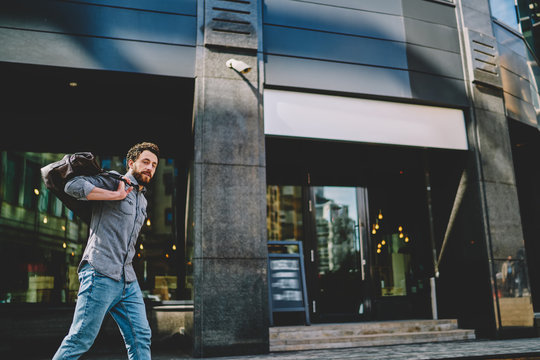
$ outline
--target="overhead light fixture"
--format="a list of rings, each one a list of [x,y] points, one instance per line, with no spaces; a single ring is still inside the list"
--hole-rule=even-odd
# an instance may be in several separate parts
[[[70,87],[77,87],[78,85],[79,84],[75,81],[70,81],[69,84]]]

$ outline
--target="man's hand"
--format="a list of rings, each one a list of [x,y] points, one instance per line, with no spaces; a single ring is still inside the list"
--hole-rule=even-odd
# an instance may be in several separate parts
[[[119,181],[118,187],[116,191],[112,191],[96,187],[87,195],[87,200],[124,200],[127,196],[134,188],[130,186],[126,190],[124,181]],[[124,178],[128,184],[132,184],[131,183],[130,179],[126,177],[122,177]]]

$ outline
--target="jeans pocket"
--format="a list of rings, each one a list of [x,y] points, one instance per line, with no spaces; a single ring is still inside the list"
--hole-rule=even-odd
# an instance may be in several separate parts
[[[93,286],[95,275],[95,269],[88,263],[86,263],[81,269],[78,274],[79,278],[79,287],[78,296],[85,292],[91,292]]]

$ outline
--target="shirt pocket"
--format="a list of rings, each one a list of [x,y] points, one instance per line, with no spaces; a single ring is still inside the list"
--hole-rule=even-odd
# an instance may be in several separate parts
[[[135,210],[135,200],[129,197],[124,198],[126,199],[121,200],[118,206],[118,209],[123,213],[127,215],[131,215],[134,214]]]

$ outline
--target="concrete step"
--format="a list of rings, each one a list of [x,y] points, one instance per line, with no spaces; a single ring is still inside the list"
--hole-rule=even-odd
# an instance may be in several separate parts
[[[296,326],[276,327],[270,328],[270,339],[312,338],[353,336],[368,335],[384,333],[396,333],[419,332],[454,330],[458,328],[458,324],[456,320],[452,319],[446,320],[418,320],[396,321],[371,322],[359,323],[329,324],[322,324],[307,326]]]
[[[307,326],[275,327],[270,329],[270,351],[289,351],[354,347],[388,345],[467,340],[475,339],[474,330],[465,330],[457,329],[457,320],[413,320],[411,321],[396,321],[365,323],[343,324],[330,324]]]

